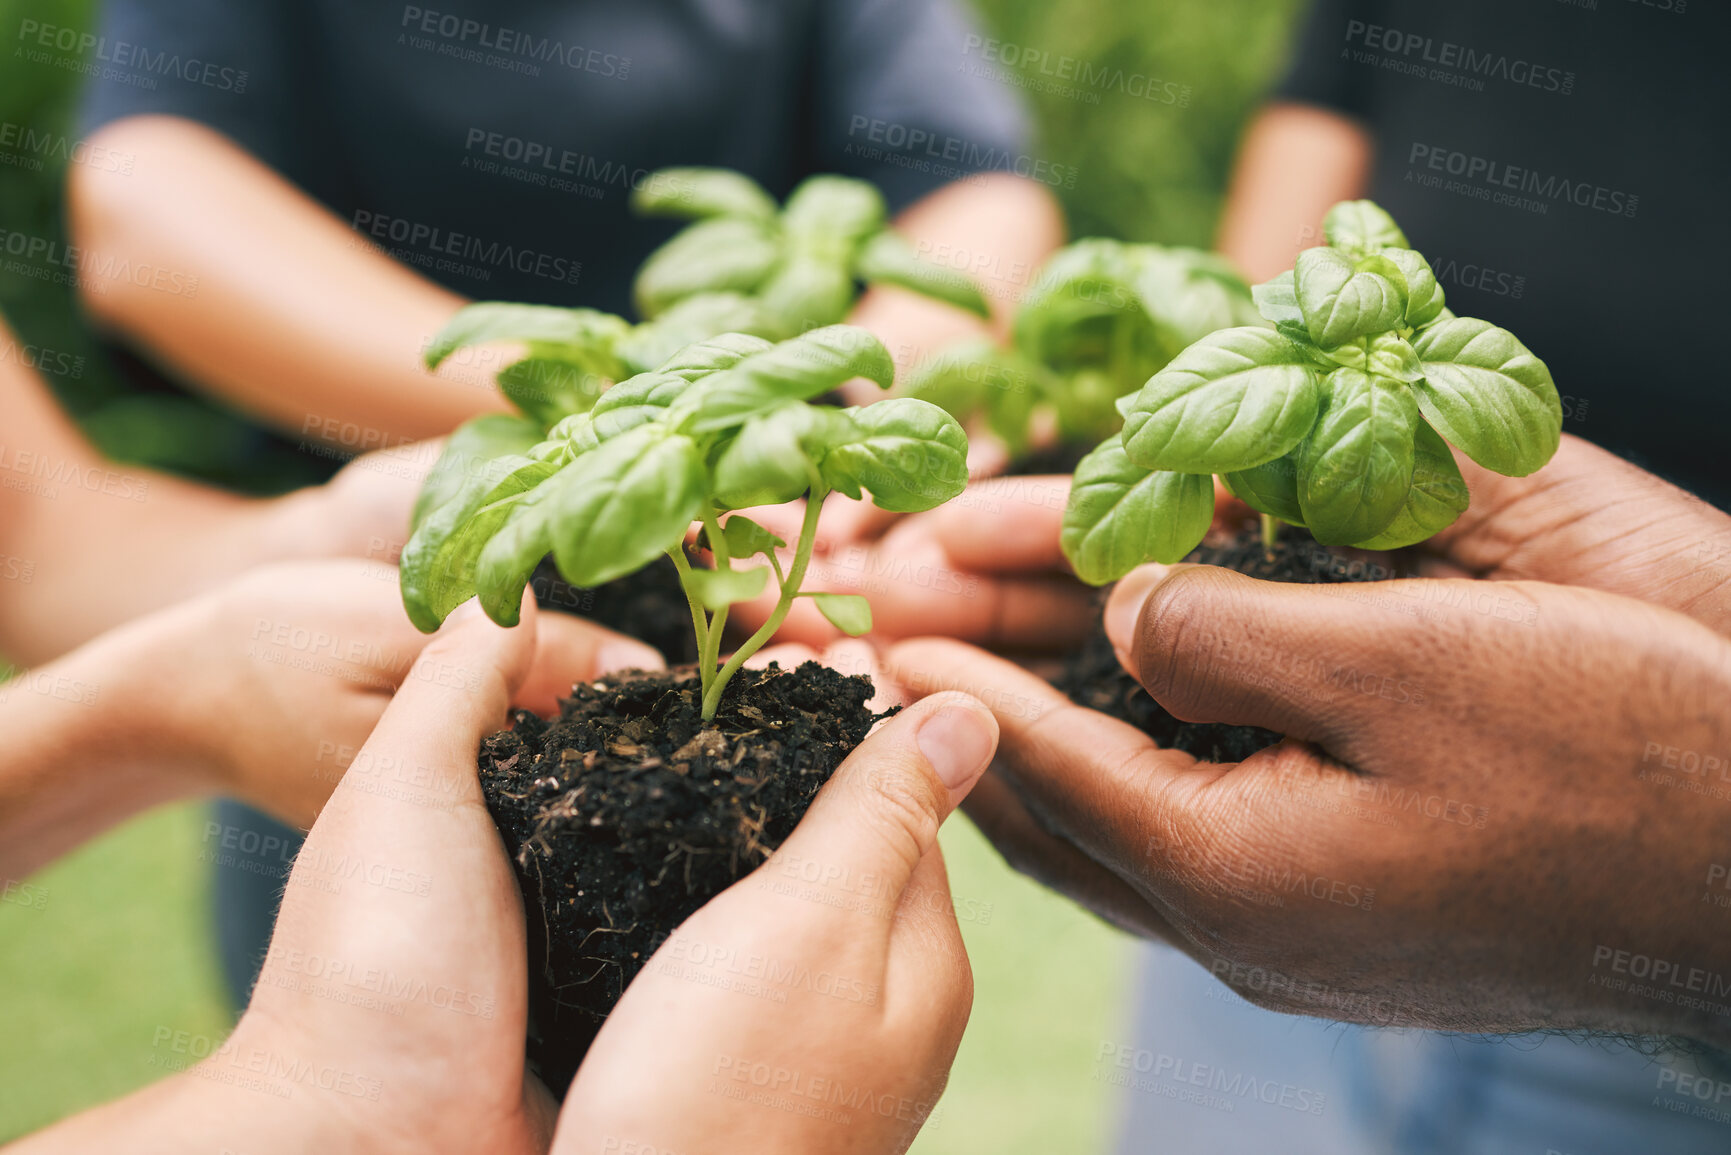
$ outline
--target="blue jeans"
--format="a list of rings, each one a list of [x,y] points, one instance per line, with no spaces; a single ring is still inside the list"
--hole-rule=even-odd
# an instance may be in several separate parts
[[[1099,1071],[1121,1089],[1120,1155],[1613,1155],[1731,1153],[1731,1076],[1675,1054],[1651,1058],[1614,1042],[1544,1036],[1495,1039],[1412,1030],[1376,1030],[1275,1013],[1253,1008],[1176,950],[1153,946],[1142,948],[1134,1038],[1103,1044]]]
[[[213,900],[215,931],[224,980],[234,1008],[241,1011],[247,1004],[267,950],[291,865],[303,842],[303,833],[237,801],[217,800],[204,827],[203,851],[213,866]]]

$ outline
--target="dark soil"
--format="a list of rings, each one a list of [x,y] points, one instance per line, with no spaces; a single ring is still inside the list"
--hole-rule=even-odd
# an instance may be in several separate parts
[[[518,711],[512,728],[484,739],[478,760],[485,800],[511,854],[526,907],[530,972],[529,1059],[540,1077],[561,1098],[603,1021],[635,975],[669,934],[698,908],[755,868],[788,836],[819,790],[878,718],[864,705],[873,693],[871,682],[807,662],[796,670],[741,671],[731,680],[713,723],[701,723],[697,676],[692,672],[635,672],[576,687],[555,721]]]
[[[688,602],[679,581],[678,571],[672,559],[663,555],[637,572],[593,588],[576,588],[563,580],[550,557],[544,558],[529,582],[540,608],[558,610],[588,618],[613,630],[641,640],[659,650],[669,664],[690,664],[697,659],[696,641]]]
[[[1162,747],[1179,749],[1207,762],[1236,762],[1280,741],[1283,735],[1257,727],[1180,721],[1161,707],[1119,663],[1101,622],[1055,680],[1057,687],[1077,703],[1128,722],[1148,733]],[[1262,545],[1258,521],[1252,520],[1234,534],[1216,529],[1185,561],[1227,567],[1263,580],[1304,583],[1386,580],[1397,575],[1385,564],[1337,552],[1317,543],[1303,531],[1284,525],[1271,559]]]

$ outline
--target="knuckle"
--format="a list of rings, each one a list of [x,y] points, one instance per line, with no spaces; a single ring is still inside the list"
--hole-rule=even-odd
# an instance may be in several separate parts
[[[1221,572],[1209,567],[1186,567],[1171,574],[1151,591],[1141,612],[1135,655],[1140,680],[1151,695],[1164,704],[1193,700],[1215,677],[1219,626],[1232,618],[1220,604]]]
[[[882,760],[857,782],[858,803],[865,820],[882,841],[905,859],[911,870],[935,841],[944,810],[933,776],[912,757]]]

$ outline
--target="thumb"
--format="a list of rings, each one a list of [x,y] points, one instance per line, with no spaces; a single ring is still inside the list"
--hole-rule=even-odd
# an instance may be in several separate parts
[[[1121,663],[1163,707],[1182,720],[1258,726],[1327,746],[1345,739],[1394,704],[1423,704],[1429,682],[1493,614],[1503,624],[1529,622],[1538,610],[1529,592],[1511,583],[1421,580],[1321,585],[1264,582],[1215,566],[1142,567],[1119,584],[1106,609],[1107,630]]]
[[[859,909],[863,889],[870,899],[869,909],[881,912],[887,926],[917,867],[936,844],[939,826],[985,772],[997,748],[998,722],[982,703],[967,695],[953,692],[933,695],[902,711],[865,740],[845,761],[765,869],[794,873],[803,882],[839,895],[834,909]]]
[[[526,593],[520,625],[503,629],[487,619],[474,599],[457,608],[416,659],[364,748],[389,751],[391,756],[410,765],[428,767],[473,766],[482,736],[507,725],[509,702],[528,676],[536,650],[535,606]],[[477,787],[473,773],[458,776],[458,781]]]

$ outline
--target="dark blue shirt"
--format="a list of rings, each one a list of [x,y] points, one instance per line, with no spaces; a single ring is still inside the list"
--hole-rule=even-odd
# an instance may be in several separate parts
[[[1731,262],[1731,149],[1726,134],[1731,112],[1731,6],[1717,0],[1554,0],[1517,4],[1501,0],[1322,0],[1314,7],[1282,94],[1286,99],[1330,108],[1365,123],[1377,144],[1368,194],[1389,209],[1436,270],[1454,310],[1511,328],[1551,368],[1564,399],[1564,430],[1589,438],[1724,507],[1731,507],[1731,380],[1724,285]]]
[[[83,53],[103,70],[86,88],[85,129],[133,114],[162,113],[199,121],[231,137],[311,194],[355,229],[433,279],[467,295],[629,311],[629,282],[638,264],[676,226],[633,219],[627,208],[628,190],[651,170],[670,165],[718,165],[743,170],[780,196],[810,172],[839,172],[876,181],[896,209],[960,176],[1026,166],[1023,115],[1006,87],[958,68],[971,27],[953,0],[434,0],[423,6],[360,0],[108,0],[100,44]]]

